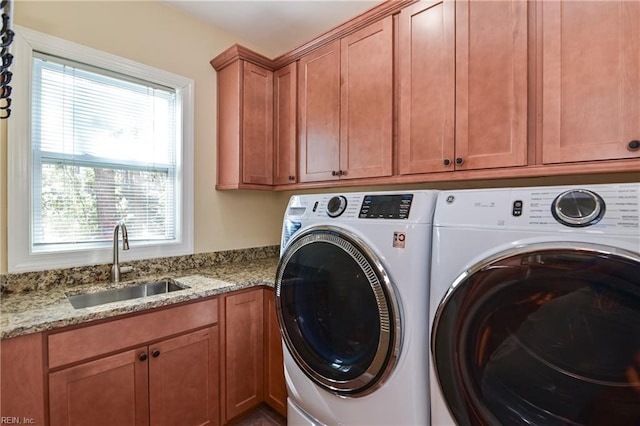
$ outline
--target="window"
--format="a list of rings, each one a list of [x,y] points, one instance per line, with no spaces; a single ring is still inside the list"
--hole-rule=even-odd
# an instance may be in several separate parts
[[[19,103],[9,124],[9,271],[16,272],[111,262],[113,227],[122,219],[127,225],[131,250],[122,255],[124,260],[187,254],[192,253],[192,81],[188,79],[49,36],[18,27],[15,57],[21,59],[14,73],[23,77],[15,82],[15,103]]]

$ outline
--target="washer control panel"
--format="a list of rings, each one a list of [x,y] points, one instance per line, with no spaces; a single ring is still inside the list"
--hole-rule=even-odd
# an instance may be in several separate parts
[[[292,197],[286,211],[285,217],[290,220],[298,221],[313,218],[326,218],[343,220],[376,219],[409,220],[412,207],[422,212],[424,203],[432,211],[436,192],[430,191],[418,191],[414,193],[395,192],[363,193],[326,194],[296,196]],[[430,215],[418,212],[418,216],[412,218],[418,220],[430,220]]]
[[[414,194],[394,194],[392,195],[365,195],[360,209],[359,218],[376,219],[408,219]]]

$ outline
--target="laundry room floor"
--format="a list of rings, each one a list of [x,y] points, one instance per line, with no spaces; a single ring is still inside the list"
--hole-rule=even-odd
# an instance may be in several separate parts
[[[262,405],[253,412],[234,423],[231,423],[235,426],[286,426],[286,418],[285,418],[266,405]]]

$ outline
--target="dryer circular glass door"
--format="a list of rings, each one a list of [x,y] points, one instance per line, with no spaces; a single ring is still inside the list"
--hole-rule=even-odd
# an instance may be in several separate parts
[[[471,268],[457,279],[443,300],[436,314],[432,335],[432,353],[440,387],[452,414],[460,424],[528,424],[535,425],[638,424],[640,420],[640,259],[636,254],[609,247],[567,244],[560,248],[545,243],[502,253]]]
[[[400,308],[394,287],[377,256],[357,236],[340,228],[328,226],[317,226],[304,231],[290,242],[282,253],[276,276],[276,307],[280,328],[286,345],[296,363],[309,378],[328,391],[347,396],[360,396],[368,394],[384,381],[396,362],[401,340]]]

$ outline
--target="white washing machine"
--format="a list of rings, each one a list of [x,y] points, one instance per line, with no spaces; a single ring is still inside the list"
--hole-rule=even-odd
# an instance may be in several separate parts
[[[429,270],[432,220],[436,196],[435,191],[403,191],[292,196],[285,214],[280,259],[276,279],[276,307],[284,345],[284,359],[288,398],[288,425],[425,425],[429,424],[428,381],[428,366],[425,361],[429,350],[428,313]]]
[[[431,338],[431,419],[433,425],[581,425],[585,424],[640,425],[640,272],[639,183],[628,184],[451,191],[440,192],[434,219],[430,314]]]

